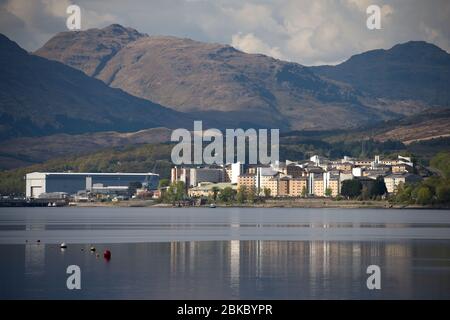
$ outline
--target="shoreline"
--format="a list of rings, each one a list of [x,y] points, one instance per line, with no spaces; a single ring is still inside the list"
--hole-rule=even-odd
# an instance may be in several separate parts
[[[321,209],[332,208],[355,209],[405,209],[450,210],[450,207],[440,206],[403,205],[401,204],[392,204],[385,200],[381,201],[371,200],[366,201],[346,200],[342,200],[338,201],[326,199],[297,199],[295,200],[269,200],[263,203],[245,204],[239,204],[235,203],[231,204],[217,203],[214,205],[218,208],[314,208]],[[124,201],[112,203],[110,202],[103,202],[77,203],[70,206],[71,207],[89,207],[134,208],[206,208],[210,208],[209,205],[191,206],[177,206],[172,204],[162,203],[155,204],[154,201],[148,200],[141,200],[135,201]]]

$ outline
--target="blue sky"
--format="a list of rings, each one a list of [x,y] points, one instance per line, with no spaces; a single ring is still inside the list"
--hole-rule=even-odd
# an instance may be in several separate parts
[[[142,0],[112,0],[108,1],[92,0],[0,0],[0,31],[29,51],[36,50],[55,34],[66,30],[66,9],[69,4],[78,4],[82,11],[82,29],[103,27],[112,23],[116,23],[135,28],[139,31],[151,35],[170,35],[189,38],[201,41],[229,44],[245,52],[266,54],[280,59],[293,61],[306,65],[331,64],[339,63],[356,53],[378,48],[389,48],[396,44],[412,40],[424,40],[435,44],[449,52],[450,48],[450,0],[388,0],[384,1],[366,0],[220,0],[166,0],[162,1]],[[379,5],[382,12],[382,30],[367,30],[366,25],[366,8],[372,4]]]

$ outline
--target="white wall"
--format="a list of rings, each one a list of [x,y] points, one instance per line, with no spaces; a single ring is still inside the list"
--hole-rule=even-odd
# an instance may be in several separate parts
[[[46,183],[45,174],[37,173],[30,173],[26,175],[26,197],[29,198],[33,197],[36,198],[41,194],[46,192]],[[32,190],[34,190],[34,194],[32,194]]]
[[[231,171],[232,173],[230,179],[232,184],[237,184],[238,182],[238,178],[243,172],[243,165],[239,162],[235,163],[232,163],[231,166]]]

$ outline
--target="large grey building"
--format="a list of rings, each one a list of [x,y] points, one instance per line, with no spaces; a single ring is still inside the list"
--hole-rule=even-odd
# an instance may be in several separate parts
[[[98,173],[46,172],[35,172],[26,174],[26,197],[31,198],[38,198],[42,193],[63,192],[70,194],[74,194],[81,190],[92,190],[93,186],[103,185],[104,187],[119,186],[128,186],[132,182],[139,182],[151,189],[156,189],[159,181],[159,175],[152,173]]]
[[[204,182],[218,183],[223,181],[224,169],[222,168],[191,168],[190,171],[190,181],[189,185],[192,186],[197,186],[199,183]]]

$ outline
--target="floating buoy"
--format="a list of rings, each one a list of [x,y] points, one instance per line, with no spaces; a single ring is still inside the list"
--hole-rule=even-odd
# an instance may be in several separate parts
[[[106,260],[109,261],[111,258],[111,252],[109,250],[105,250],[103,255]]]
[[[91,246],[90,249],[91,252],[95,252],[96,250],[97,249],[93,246]]]
[[[81,251],[84,251],[84,248],[81,248]]]
[[[40,243],[40,240],[38,238],[37,243]]]
[[[67,246],[65,242],[64,242],[60,244],[60,248],[63,249],[67,248]]]

